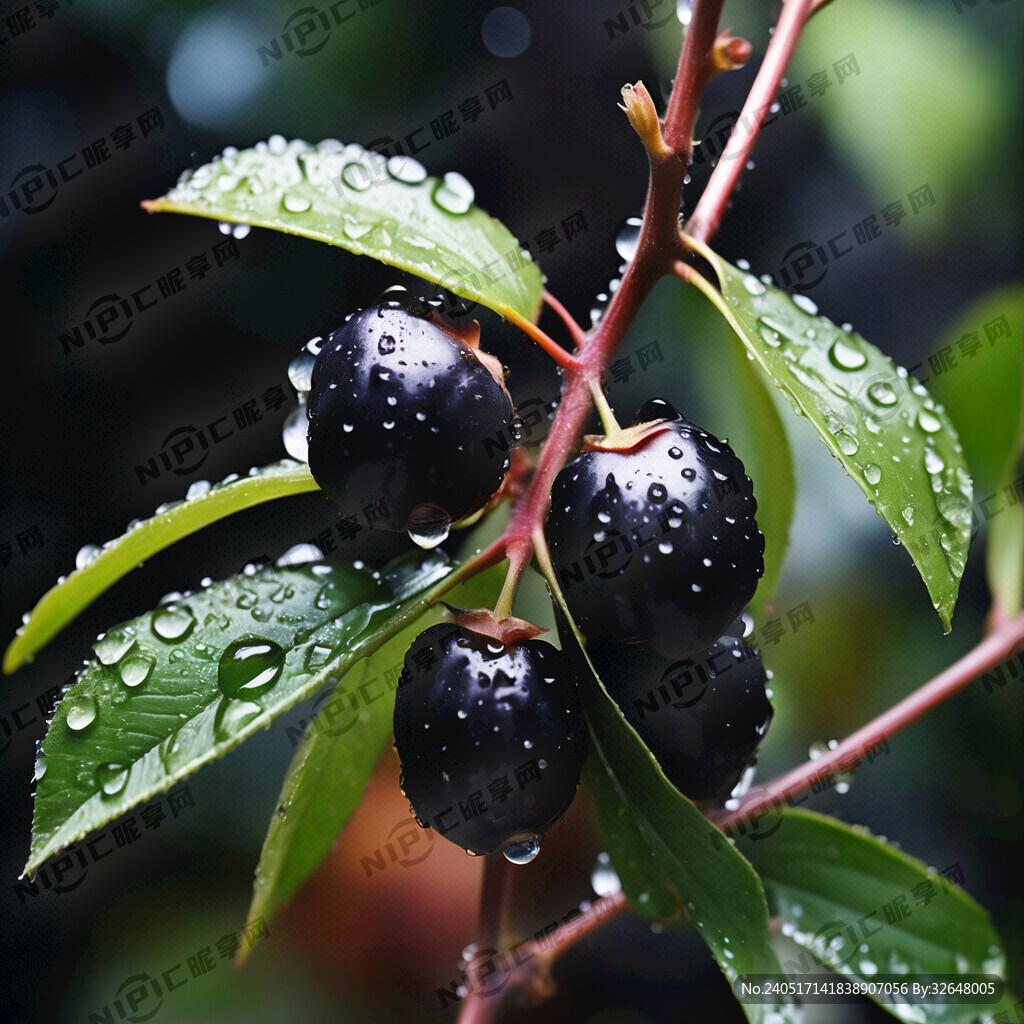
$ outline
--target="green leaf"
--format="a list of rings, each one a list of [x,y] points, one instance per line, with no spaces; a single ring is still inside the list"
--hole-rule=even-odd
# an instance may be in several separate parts
[[[786,395],[798,415],[803,416],[902,542],[919,570],[947,633],[950,623],[970,541],[972,486],[956,433],[945,412],[914,379],[856,333],[845,331],[810,311],[814,306],[797,304],[786,293],[729,264],[703,245],[698,251],[716,268],[722,290],[721,295],[705,282],[699,286],[731,324],[758,365]]]
[[[985,912],[963,890],[917,860],[897,850],[862,829],[850,827],[834,819],[802,810],[789,810],[780,815],[769,815],[757,836],[740,840],[740,846],[763,878],[773,912],[782,918],[784,932],[828,967],[848,976],[868,979],[877,974],[908,974],[911,979],[934,974],[1004,974],[1005,958],[999,938]],[[954,1024],[976,1020],[979,1009],[994,1010],[993,1004],[919,1006],[927,1017],[906,1017],[935,1024]],[[885,1008],[899,1016],[901,1008],[889,1003]]]
[[[664,917],[670,892],[677,894],[672,916],[682,916],[696,928],[731,983],[745,973],[779,974],[781,969],[769,940],[767,906],[759,878],[729,840],[668,781],[656,762],[599,681],[565,605],[546,548],[540,542],[536,554],[552,593],[563,647],[576,666],[581,698],[588,720],[593,747],[589,760],[601,762],[588,770],[589,781],[602,769],[608,784],[598,781],[597,804],[613,858],[632,908]],[[745,1004],[744,1009],[751,1021],[786,1020],[788,1008],[781,1005]]]
[[[207,493],[178,504],[143,522],[104,546],[92,561],[83,568],[74,571],[43,595],[5,652],[2,670],[8,675],[27,662],[61,630],[108,588],[145,560],[184,537],[236,512],[275,499],[319,489],[306,466],[289,459],[260,469],[257,474],[214,486]]]
[[[1007,504],[991,523],[986,554],[986,569],[988,582],[994,602],[1006,617],[1016,616],[1024,606],[1024,503],[1018,501],[1012,505]],[[1024,468],[1024,424],[1022,424],[1019,455],[1015,452],[1005,472],[1002,486],[1006,488],[1019,488]]]
[[[521,249],[509,230],[472,203],[474,190],[461,176],[427,177],[415,159],[403,157],[388,158],[358,146],[327,139],[314,146],[297,139],[288,143],[276,136],[269,145],[238,151],[232,150],[193,171],[186,171],[166,196],[142,204],[150,212],[168,211],[263,227],[322,241],[392,265],[479,302],[512,319],[536,319],[543,294],[540,267],[529,261],[512,271],[505,257]]]
[[[87,664],[56,710],[41,748],[28,873],[34,872],[47,857],[234,747],[388,640],[446,589],[443,555],[420,555],[424,571],[411,577],[422,587],[441,581],[426,597],[407,596],[409,575],[393,584],[344,563],[261,569],[220,582],[107,631],[95,644],[96,658]]]
[[[758,502],[757,522],[765,538],[764,573],[748,609],[756,619],[773,596],[785,559],[796,496],[796,481],[787,433],[775,401],[761,375],[757,373],[743,349],[732,345],[735,376],[739,387],[737,404],[742,410],[746,439],[742,444],[744,467],[748,476],[759,483],[754,487]]]
[[[443,608],[434,608],[421,615],[347,673],[308,730],[288,769],[261,853],[247,922],[254,923],[261,917],[268,921],[316,868],[358,804],[392,729],[395,683],[385,682],[387,671],[401,665],[406,651],[419,633],[447,616]],[[489,607],[495,603],[505,576],[505,567],[500,565],[453,590],[447,598],[457,607]],[[244,962],[253,946],[243,942],[239,957]]]

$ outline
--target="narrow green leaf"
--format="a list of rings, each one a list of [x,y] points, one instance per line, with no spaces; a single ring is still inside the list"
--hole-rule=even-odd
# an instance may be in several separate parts
[[[700,252],[715,268],[723,292],[701,287],[738,334],[755,361],[787,396],[798,415],[803,416],[902,542],[920,572],[945,629],[948,633],[969,544],[973,490],[956,433],[942,406],[935,403],[921,385],[858,334],[845,331],[815,313],[808,300],[795,301],[784,292],[735,267],[701,245]]]
[[[745,471],[755,482],[755,493],[758,501],[757,522],[765,538],[764,573],[748,609],[756,619],[773,596],[785,559],[796,496],[796,480],[787,433],[774,398],[742,348],[732,345],[735,374],[739,389],[737,405],[742,408],[746,437],[743,446]]]
[[[216,485],[204,494],[175,505],[164,512],[140,523],[134,528],[104,546],[84,568],[77,569],[43,595],[5,652],[2,670],[8,675],[27,662],[61,630],[102,593],[143,561],[179,540],[210,524],[244,509],[279,498],[316,490],[317,486],[307,467],[290,459],[260,469],[257,474]]]
[[[26,871],[34,872],[47,857],[228,751],[385,642],[445,589],[443,578],[450,574],[440,554],[421,556],[427,571],[418,577],[422,586],[442,580],[426,597],[397,600],[389,583],[351,565],[331,563],[281,569],[269,567],[222,581],[107,631],[95,645],[96,658],[85,666],[55,712],[36,767],[37,784],[31,849]]]
[[[920,981],[929,975],[1004,974],[1006,955],[985,911],[959,887],[923,864],[866,832],[825,816],[799,810],[788,810],[781,815],[781,828],[765,820],[766,830],[738,842],[764,881],[773,912],[782,918],[783,932],[833,971],[867,980],[877,975],[901,974]],[[993,1004],[936,1004],[909,1009],[889,1003],[884,1008],[904,1019],[939,1024],[964,1024],[995,1008]]]
[[[446,617],[444,608],[433,608],[412,622],[347,673],[311,725],[288,770],[260,855],[247,922],[270,919],[319,865],[358,804],[392,729],[394,701],[394,671],[417,634]],[[491,607],[497,598],[505,575],[505,566],[499,566],[455,588],[447,598],[457,607]],[[246,960],[252,947],[243,943],[239,960]]]
[[[1024,605],[1024,502],[1018,501],[1014,504],[1007,504],[991,523],[986,554],[986,569],[988,582],[994,602],[1005,616],[1012,617],[1019,613]],[[1015,453],[1005,471],[1001,489],[1006,493],[1018,492],[1024,471],[1024,423],[1022,426],[1019,454]]]
[[[770,944],[765,896],[757,875],[732,844],[667,778],[599,681],[565,605],[546,549],[539,543],[536,555],[552,592],[563,647],[576,666],[581,698],[588,720],[593,748],[589,761],[597,758],[620,806],[616,806],[611,790],[599,782],[597,805],[609,837],[613,862],[623,867],[621,878],[632,907],[639,912],[664,915],[669,891],[677,894],[672,916],[682,916],[697,929],[731,983],[745,973],[778,974],[782,970]],[[788,1020],[788,1007],[780,1004],[744,1004],[743,1008],[752,1022]],[[592,780],[599,767],[595,765],[587,776]]]
[[[509,254],[519,257],[520,245],[503,225],[473,204],[473,190],[462,176],[428,177],[415,159],[403,157],[388,158],[355,145],[327,139],[314,146],[297,139],[287,143],[277,135],[267,144],[239,151],[232,150],[193,171],[186,171],[166,196],[142,204],[150,212],[169,211],[262,227],[323,241],[395,266],[485,305],[504,315],[535,319],[541,303],[542,279],[539,266],[525,259],[517,269],[510,269]]]

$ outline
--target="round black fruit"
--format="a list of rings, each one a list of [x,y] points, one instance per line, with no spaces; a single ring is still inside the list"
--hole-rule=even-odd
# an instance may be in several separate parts
[[[637,423],[613,436],[589,439],[582,454],[562,469],[553,485],[546,533],[558,579],[568,606],[585,636],[646,645],[665,658],[686,658],[708,647],[723,634],[752,597],[763,571],[764,538],[755,520],[756,502],[743,466],[729,445],[689,422],[663,401],[656,400],[641,407]]]
[[[586,651],[605,686],[675,786],[693,800],[719,800],[727,796],[742,778],[744,771],[756,761],[755,752],[770,723],[773,711],[766,692],[767,676],[758,652],[737,637],[724,636],[707,650],[692,658],[677,660],[663,659],[640,648],[604,640],[589,641]]]
[[[377,305],[352,315],[322,346],[313,367],[308,403],[308,456],[310,471],[321,488],[347,512],[365,518],[369,525],[409,533],[426,547],[445,539],[450,524],[481,509],[501,486],[516,439],[513,408],[498,362],[478,349],[479,325],[459,326],[442,314],[440,300],[410,300],[404,290],[387,292]]]
[[[563,654],[545,641],[530,639],[507,645],[459,625],[440,624],[423,631],[407,652],[396,696],[393,736],[402,767],[402,787],[419,822],[472,853],[491,853],[500,849],[517,864],[533,858],[546,831],[565,814],[575,795],[587,749],[587,734],[572,673]]]

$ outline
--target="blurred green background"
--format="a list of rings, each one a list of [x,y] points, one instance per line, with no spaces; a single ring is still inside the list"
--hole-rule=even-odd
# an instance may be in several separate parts
[[[586,325],[596,297],[619,272],[614,243],[623,219],[639,212],[646,184],[644,155],[616,104],[624,81],[643,80],[662,97],[674,70],[681,28],[670,2],[531,0],[494,15],[497,4],[343,0],[314,8],[299,3],[6,3],[0,15],[0,300],[8,321],[4,330],[1,541],[5,551],[0,632],[5,638],[85,542],[102,542],[190,485],[280,458],[282,422],[292,406],[286,364],[308,338],[335,329],[345,314],[367,303],[398,276],[378,264],[308,242],[257,231],[238,241],[238,257],[191,279],[185,263],[224,237],[210,221],[148,216],[137,207],[167,189],[182,171],[230,145],[248,146],[273,134],[424,146],[417,156],[432,174],[458,169],[475,185],[478,203],[534,245],[551,288]],[[1017,425],[1024,299],[1021,288],[1021,5],[978,0],[833,0],[811,23],[790,71],[776,122],[766,127],[714,246],[759,273],[793,272],[793,252],[837,238],[843,255],[815,268],[800,285],[836,323],[846,321],[928,383],[959,425],[976,481],[976,531],[952,632],[945,637],[906,553],[802,422],[793,422],[799,503],[773,612],[785,630],[775,643],[761,642],[773,673],[775,720],[762,748],[759,783],[806,758],[810,744],[844,736],[975,645],[989,606],[983,547],[996,511],[1013,515],[1000,476]],[[104,859],[69,862],[63,881],[33,895],[15,885],[28,847],[33,741],[42,736],[45,692],[65,681],[106,626],[151,608],[162,594],[240,569],[332,528],[327,500],[314,496],[254,511],[183,542],[105,595],[29,666],[7,681],[0,701],[0,785],[3,787],[1,1015],[6,1021],[87,1021],[166,970],[182,987],[166,992],[154,1020],[445,1020],[455,1017],[433,994],[453,976],[461,946],[472,938],[477,867],[455,849],[368,876],[361,860],[382,849],[405,818],[396,765],[387,759],[366,804],[329,863],[271,929],[248,970],[235,973],[217,943],[243,922],[260,842],[307,706],[188,782],[194,803],[156,829],[107,829]],[[853,777],[850,791],[820,793],[811,805],[866,826],[940,869],[959,863],[967,891],[990,911],[1006,943],[1018,992],[1022,990],[1021,753],[1024,709],[1019,661],[1005,686],[977,684],[896,738]],[[557,968],[561,993],[532,1019],[645,1022],[742,1019],[721,979],[693,936],[623,917],[577,947]],[[664,395],[741,454],[754,440],[736,406],[735,342],[694,290],[663,281],[627,337],[608,392],[622,419],[652,395]],[[521,878],[515,926],[530,935],[592,896],[588,878],[599,848],[584,797]],[[739,108],[766,45],[778,4],[727,2],[723,22],[754,44],[748,69],[716,79],[708,89],[696,135],[706,140],[685,195],[694,203],[715,153],[715,131]],[[532,347],[492,319],[484,321],[489,344],[511,369],[510,387],[521,408],[539,408],[557,396],[557,380]],[[113,345],[90,340],[67,352],[59,340],[105,296],[125,297],[146,286],[159,303]],[[135,468],[158,456],[176,429],[225,420],[203,464],[143,484]],[[334,555],[379,564],[407,546],[401,538],[333,533]],[[808,1008],[807,1022],[881,1020],[867,1005]],[[19,182],[50,171],[37,213],[14,208]],[[303,55],[281,41],[322,13],[331,26],[308,37]],[[588,230],[567,240],[562,221],[582,210]],[[523,593],[522,614],[544,616],[538,588]],[[989,342],[984,327],[1005,315],[1012,334]],[[137,135],[127,149],[116,145],[115,129],[129,123]],[[975,330],[983,348],[968,356],[958,343]],[[795,628],[789,613],[805,605],[814,617]],[[165,276],[180,267],[186,287],[177,292]],[[482,109],[474,121],[464,101],[478,96]],[[281,385],[284,404],[264,399]]]

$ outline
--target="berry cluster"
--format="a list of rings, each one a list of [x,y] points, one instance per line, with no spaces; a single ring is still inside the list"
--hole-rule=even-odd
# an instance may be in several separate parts
[[[588,640],[588,653],[609,691],[676,786],[694,800],[718,800],[732,790],[751,762],[772,715],[759,655],[742,641],[742,613],[763,573],[764,538],[757,526],[751,482],[731,447],[688,421],[661,399],[644,404],[631,428],[587,439],[582,453],[559,472],[552,489],[546,539],[570,611]],[[322,345],[312,368],[308,407],[309,468],[322,489],[348,511],[372,503],[383,510],[377,523],[430,547],[446,538],[449,528],[497,499],[511,461],[486,452],[486,437],[517,437],[515,413],[499,362],[479,349],[479,324],[460,325],[443,313],[441,299],[414,299],[402,289],[391,289],[373,306],[354,314]],[[569,661],[528,623],[478,610],[422,632],[407,652],[396,696],[393,735],[402,766],[401,784],[417,819],[473,854],[501,851],[516,864],[533,859],[547,830],[566,813],[577,789],[587,749],[587,731]]]
[[[765,692],[766,676],[759,655],[730,628],[753,595],[763,571],[764,539],[755,521],[756,505],[750,479],[730,446],[688,421],[663,400],[651,400],[640,409],[633,425],[606,437],[588,438],[585,450],[559,473],[552,490],[547,532],[551,555],[568,607],[588,641],[588,655],[612,696],[678,789],[695,800],[718,800],[733,789],[751,761],[773,713]]]

